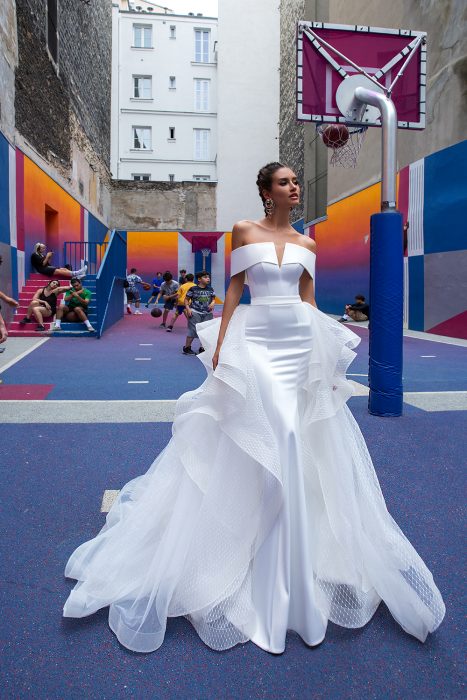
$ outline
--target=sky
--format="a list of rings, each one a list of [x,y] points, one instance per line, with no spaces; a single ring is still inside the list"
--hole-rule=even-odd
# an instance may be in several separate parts
[[[159,0],[158,4],[173,10],[175,14],[187,14],[188,12],[201,13],[206,16],[213,17],[218,17],[218,0]]]

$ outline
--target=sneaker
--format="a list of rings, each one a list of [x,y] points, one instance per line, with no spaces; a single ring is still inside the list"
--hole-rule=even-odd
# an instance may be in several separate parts
[[[145,305],[146,308],[149,308],[149,304],[147,302]]]
[[[95,329],[91,326],[92,327],[87,327],[88,332],[95,332]],[[58,330],[60,330],[59,328]]]
[[[166,324],[165,323],[161,323],[159,327],[164,328],[166,327]]]
[[[198,354],[200,354],[204,352],[206,350],[201,346],[198,351]]]
[[[62,329],[62,327],[60,326],[53,326],[53,329],[51,330],[56,331],[61,331]]]
[[[127,308],[127,314],[130,314],[131,316],[132,312],[131,309],[128,305]]]
[[[87,265],[84,265],[80,270],[76,271],[76,275],[75,276],[79,279],[85,278],[87,270]]]
[[[134,314],[137,315],[142,315],[142,312],[138,309],[136,310],[135,310]]]
[[[24,325],[28,323],[30,323],[33,321],[29,318],[26,317],[19,321],[20,326],[21,325]]]
[[[41,331],[41,332],[46,330],[44,325],[43,324],[39,324],[37,325],[35,330],[37,331]]]
[[[183,354],[188,355],[196,356],[195,355],[197,354],[189,347],[183,347],[183,351],[182,349]]]
[[[342,317],[343,318],[338,319],[338,322],[343,323],[347,323],[348,321],[348,319],[346,319]]]
[[[173,328],[174,327],[170,325],[166,328],[166,332],[172,332]]]

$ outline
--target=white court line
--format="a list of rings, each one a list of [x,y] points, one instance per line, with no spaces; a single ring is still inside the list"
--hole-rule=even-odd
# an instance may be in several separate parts
[[[108,489],[110,490],[105,490],[102,499],[100,511],[102,513],[108,513],[112,506],[120,491],[118,490],[112,490]]]
[[[347,373],[346,377],[347,376],[353,376],[362,377],[366,377],[369,375],[367,374],[351,373]]]
[[[34,345],[17,356],[9,362],[2,366],[0,370],[0,373],[5,371],[32,352],[50,339],[51,338],[47,337],[41,339]]]
[[[424,358],[435,358],[438,356],[432,355],[422,355],[419,357]]]
[[[139,343],[139,346],[153,346],[153,343]]]
[[[143,357],[137,357],[133,359],[136,361],[151,361],[152,359],[153,358]]]
[[[149,382],[149,380],[130,380],[126,383],[131,384],[148,384]]]

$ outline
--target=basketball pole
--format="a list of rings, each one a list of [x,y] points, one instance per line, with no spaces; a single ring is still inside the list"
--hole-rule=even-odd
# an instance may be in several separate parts
[[[403,359],[403,249],[402,214],[396,210],[396,169],[397,117],[395,106],[390,97],[378,92],[357,86],[354,97],[364,105],[370,104],[380,110],[382,125],[382,143],[381,212],[371,216],[370,254],[370,294],[371,314],[369,328],[369,394],[368,409],[371,414],[379,416],[402,416],[403,398],[402,373]]]

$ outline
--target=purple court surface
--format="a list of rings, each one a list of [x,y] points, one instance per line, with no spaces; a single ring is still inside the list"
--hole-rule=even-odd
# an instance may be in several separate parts
[[[185,619],[170,619],[164,645],[152,655],[134,654],[120,646],[108,627],[106,610],[83,620],[63,620],[60,609],[73,583],[63,577],[64,564],[76,545],[93,536],[104,523],[101,502],[105,491],[119,489],[126,481],[145,471],[171,437],[171,422],[139,422],[136,406],[123,422],[61,422],[60,400],[71,405],[78,418],[84,402],[122,401],[118,410],[125,413],[125,400],[170,400],[199,385],[205,376],[201,362],[180,352],[185,338],[182,322],[172,335],[159,328],[158,321],[147,315],[125,318],[99,340],[91,338],[53,338],[1,372],[0,411],[10,411],[10,418],[2,427],[1,582],[2,698],[194,699],[308,699],[312,700],[444,698],[464,698],[462,663],[462,562],[461,528],[464,499],[466,409],[438,410],[436,401],[428,411],[407,403],[402,418],[383,419],[368,415],[365,396],[352,397],[349,404],[365,436],[391,513],[430,568],[446,602],[447,616],[438,631],[422,644],[402,631],[383,604],[366,627],[354,631],[330,624],[324,644],[310,651],[296,635],[290,633],[284,655],[270,655],[249,643],[219,654],[205,646]],[[404,339],[404,378],[406,392],[433,392],[436,397],[467,392],[467,348],[415,338]],[[357,328],[362,341],[348,377],[366,386],[367,361],[367,329]],[[32,399],[38,416],[52,399],[53,418],[46,422],[22,421],[21,407]]]

